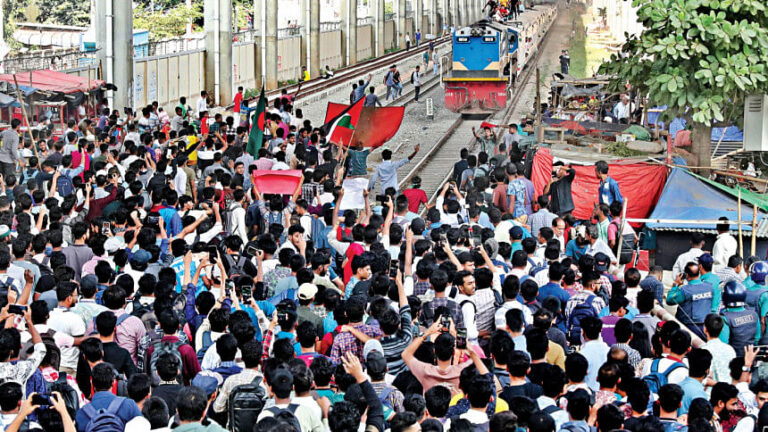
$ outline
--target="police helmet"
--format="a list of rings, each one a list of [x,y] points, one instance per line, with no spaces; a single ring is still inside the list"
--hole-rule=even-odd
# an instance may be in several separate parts
[[[751,279],[755,282],[760,284],[764,284],[768,275],[768,263],[764,261],[758,261],[753,264],[750,269],[750,273]]]
[[[723,302],[727,308],[733,308],[743,306],[746,299],[746,289],[742,283],[734,280],[730,280],[725,284],[722,296]]]

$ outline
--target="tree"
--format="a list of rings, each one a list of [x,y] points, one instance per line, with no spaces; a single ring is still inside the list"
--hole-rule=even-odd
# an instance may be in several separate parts
[[[743,120],[743,104],[745,95],[768,91],[766,68],[768,64],[768,17],[765,0],[633,0],[633,6],[638,7],[638,19],[644,26],[644,31],[637,37],[629,38],[622,48],[621,53],[612,55],[610,60],[600,66],[600,73],[614,76],[611,85],[614,89],[623,89],[628,81],[636,92],[648,96],[649,104],[669,106],[661,120],[682,117],[692,126],[693,151],[696,166],[710,167],[711,159],[711,130],[713,124]]]
[[[194,21],[202,16],[200,9],[195,6],[189,8],[184,5],[180,5],[165,11],[154,12],[143,9],[134,9],[134,28],[139,29],[146,29],[150,30],[150,39],[154,41],[183,35],[186,31],[186,27],[190,20]]]

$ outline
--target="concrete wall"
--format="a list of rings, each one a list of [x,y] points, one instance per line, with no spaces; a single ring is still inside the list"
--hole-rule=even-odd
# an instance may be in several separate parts
[[[412,18],[406,18],[404,33],[408,33],[412,43],[415,44],[415,40],[414,35],[415,34],[414,19]]]
[[[278,40],[278,57],[277,61],[278,73],[278,81],[298,80],[301,72],[301,59],[304,54],[301,51],[301,38],[297,36]]]
[[[258,45],[253,43],[245,43],[247,44],[233,45],[233,75],[234,87],[236,90],[238,86],[242,86],[247,89],[260,87],[261,77],[261,66],[260,68]]]
[[[187,104],[194,107],[200,93],[204,88],[204,69],[205,51],[198,51],[176,55],[152,57],[135,61],[134,66],[134,88],[135,96],[139,106],[147,105],[153,101],[158,101],[160,105],[170,112],[170,108],[178,103],[179,96],[187,96]]]
[[[330,66],[331,69],[335,69],[341,67],[344,59],[341,50],[342,42],[341,40],[342,34],[341,30],[334,30],[336,31],[322,32],[320,34],[320,70],[323,70],[326,65]]]
[[[389,50],[395,46],[395,21],[386,21],[384,27],[384,49]]]
[[[374,27],[373,25],[358,26],[357,35],[357,54],[358,62],[370,58],[374,53],[374,49],[373,45],[374,39],[373,35]]]

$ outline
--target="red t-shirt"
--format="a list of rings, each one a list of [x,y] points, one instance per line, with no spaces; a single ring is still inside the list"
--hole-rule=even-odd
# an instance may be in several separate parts
[[[242,100],[243,100],[243,95],[239,92],[235,95],[233,105],[234,103],[233,112],[236,113],[240,113]]]
[[[414,213],[418,212],[419,208],[422,203],[426,205],[428,203],[427,196],[424,190],[418,189],[407,189],[403,191],[403,195],[405,195],[408,200],[409,205],[408,207],[410,212]]]

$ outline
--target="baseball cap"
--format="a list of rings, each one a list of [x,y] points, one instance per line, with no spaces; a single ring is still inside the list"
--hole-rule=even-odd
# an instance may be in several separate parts
[[[609,260],[608,256],[601,252],[599,252],[594,255],[595,261],[595,269],[598,271],[603,272],[608,270]]]
[[[132,257],[130,261],[135,262],[139,264],[144,264],[148,263],[151,258],[151,254],[148,251],[141,249],[135,253]]]
[[[317,294],[318,290],[317,285],[310,283],[304,283],[299,287],[298,292],[298,298],[302,300],[309,300],[313,298]]]
[[[367,358],[370,353],[376,351],[383,354],[383,347],[379,341],[375,339],[371,339],[364,344],[363,353],[363,358]]]
[[[202,372],[197,374],[193,380],[191,381],[191,385],[198,387],[205,391],[206,395],[210,398],[213,394],[218,388],[220,384],[219,379],[213,375],[206,374]]]
[[[513,226],[515,227],[511,228],[509,232],[510,234],[511,239],[516,240],[520,240],[523,238],[524,232],[522,228],[518,226]]]
[[[414,233],[419,233],[419,234],[423,233],[426,228],[426,226],[425,222],[422,218],[418,217],[419,218],[414,218],[411,222],[411,228]]]
[[[708,253],[705,253],[698,257],[698,262],[701,264],[711,265],[714,261],[712,255]]]
[[[366,367],[367,371],[371,374],[377,375],[385,373],[387,369],[387,364],[386,360],[381,352],[377,351],[371,351],[366,358]]]
[[[90,275],[83,276],[80,283],[81,289],[87,288],[91,288],[95,290],[98,284],[98,280],[96,276],[93,274],[88,274]]]

